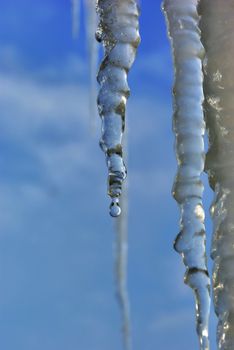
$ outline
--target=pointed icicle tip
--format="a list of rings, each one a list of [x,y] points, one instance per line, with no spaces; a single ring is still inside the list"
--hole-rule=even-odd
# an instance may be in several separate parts
[[[119,198],[115,198],[117,197],[113,198],[111,203],[110,206],[110,215],[113,217],[119,217],[121,213],[121,209],[119,203]]]

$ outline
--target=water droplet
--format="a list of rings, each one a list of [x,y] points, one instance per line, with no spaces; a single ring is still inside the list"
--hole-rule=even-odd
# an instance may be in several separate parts
[[[113,197],[112,202],[110,206],[110,215],[113,217],[118,217],[121,213],[121,209],[119,205],[119,200],[118,198],[114,198]]]

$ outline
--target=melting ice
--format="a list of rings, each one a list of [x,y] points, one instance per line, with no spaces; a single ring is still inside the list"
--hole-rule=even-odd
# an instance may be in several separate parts
[[[194,291],[196,303],[197,332],[199,337],[200,349],[209,350],[208,329],[210,302],[210,282],[207,269],[205,242],[204,211],[202,205],[203,185],[201,181],[201,174],[204,168],[204,143],[203,138],[205,127],[203,116],[203,94],[202,85],[203,81],[202,68],[202,59],[204,55],[204,50],[200,40],[199,19],[197,11],[198,0],[164,0],[163,7],[167,21],[169,36],[171,40],[174,62],[175,74],[174,89],[174,108],[173,127],[176,141],[175,145],[178,164],[178,169],[173,188],[173,195],[181,208],[180,232],[175,240],[174,247],[182,256],[186,268],[185,281]]]
[[[116,217],[120,215],[121,211],[119,203],[119,199],[122,189],[122,185],[127,173],[123,159],[122,142],[122,137],[125,127],[125,117],[126,103],[130,92],[127,80],[127,75],[135,59],[136,51],[138,45],[140,41],[139,30],[139,13],[136,1],[132,0],[117,0],[114,2],[110,0],[99,0],[97,3],[97,8],[100,20],[96,34],[97,40],[103,44],[104,50],[104,57],[102,61],[98,75],[98,81],[100,85],[100,89],[98,97],[98,107],[100,116],[102,120],[102,136],[100,142],[101,147],[105,154],[108,170],[108,193],[112,200],[110,207],[110,212],[111,216]]]
[[[210,185],[215,194],[214,201],[211,208],[211,213],[213,220],[213,236],[211,256],[214,260],[213,275],[213,290],[215,311],[218,317],[217,340],[218,349],[226,350],[230,350],[234,349],[234,237],[234,183],[233,179],[234,167],[234,107],[233,100],[234,86],[233,82],[234,70],[234,63],[233,59],[234,55],[233,32],[234,4],[232,0],[204,0],[200,2],[199,11],[201,18],[200,25],[202,42],[206,51],[206,57],[203,64],[204,72],[204,89],[205,101],[204,106],[209,138],[209,149],[206,159],[206,170],[209,176]]]

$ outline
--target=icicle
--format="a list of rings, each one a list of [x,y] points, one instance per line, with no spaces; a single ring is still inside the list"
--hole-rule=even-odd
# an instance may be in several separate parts
[[[98,0],[97,5],[98,13],[100,17],[100,22],[96,34],[97,40],[103,43],[105,56],[101,64],[98,76],[98,81],[100,85],[100,91],[98,97],[98,101],[99,113],[102,119],[102,137],[100,141],[101,147],[105,153],[109,174],[109,186],[108,193],[112,199],[110,210],[110,214],[115,217],[119,216],[121,212],[119,204],[119,197],[121,194],[122,183],[126,176],[126,170],[122,156],[122,136],[125,124],[125,114],[126,102],[129,95],[129,89],[127,81],[127,75],[135,59],[136,50],[140,41],[139,30],[139,13],[137,4],[135,0]]]
[[[204,70],[204,75],[205,113],[209,137],[209,149],[206,159],[206,170],[209,176],[209,180],[211,187],[215,193],[214,203],[211,207],[211,214],[213,218],[214,228],[211,255],[214,261],[213,276],[213,290],[215,310],[219,320],[218,324],[217,335],[218,349],[229,350],[234,349],[234,248],[234,182],[233,178],[234,170],[234,101],[233,103],[234,87],[233,79],[234,71],[234,52],[233,31],[234,5],[233,0],[202,0],[199,9],[201,16],[200,27],[202,31],[202,42],[206,51],[206,57],[203,64]]]
[[[128,202],[127,183],[127,179],[123,185],[122,194],[120,202],[122,209],[122,215],[118,217],[116,231],[117,236],[116,239],[116,279],[117,299],[118,299],[122,315],[123,329],[123,336],[124,346],[126,350],[130,350],[132,348],[131,344],[130,323],[130,311],[128,294],[127,287],[127,270],[128,236]],[[125,152],[125,162],[127,155],[127,134],[125,134],[124,150]]]
[[[200,345],[200,349],[206,350],[209,349],[208,328],[210,301],[209,291],[210,289],[210,283],[207,270],[207,266],[205,250],[205,239],[204,212],[202,204],[203,185],[200,178],[204,165],[204,143],[203,138],[205,125],[204,124],[202,106],[203,101],[202,82],[203,77],[202,73],[201,60],[204,54],[204,50],[200,40],[200,32],[198,28],[199,18],[197,11],[198,0],[165,0],[163,6],[167,20],[168,28],[173,50],[175,70],[174,95],[174,116],[173,125],[176,138],[176,153],[178,161],[178,170],[173,189],[173,195],[180,206],[181,210],[181,222],[180,220],[181,231],[178,235],[174,244],[175,250],[181,254],[185,265],[187,269],[185,276],[185,282],[194,290],[196,301],[197,332],[199,337]]]
[[[72,32],[73,38],[77,38],[78,37],[79,27],[80,9],[80,0],[71,0],[72,16]]]
[[[121,204],[123,211],[122,215],[118,219],[117,225],[116,252],[116,279],[117,297],[121,309],[123,326],[123,336],[124,346],[126,350],[130,350],[132,348],[131,344],[130,325],[130,311],[128,294],[126,282],[127,280],[127,258],[128,244],[127,240],[128,236],[127,231],[127,210],[128,212],[127,204],[126,183],[123,187],[123,190],[121,200]]]
[[[89,103],[90,109],[90,116],[91,126],[92,130],[95,130],[96,122],[96,101],[97,97],[96,78],[97,61],[98,57],[98,52],[97,43],[95,39],[95,35],[97,24],[96,4],[96,0],[85,0],[86,10],[86,26],[87,42],[89,58],[89,62],[90,84],[90,93],[89,97],[90,101]]]

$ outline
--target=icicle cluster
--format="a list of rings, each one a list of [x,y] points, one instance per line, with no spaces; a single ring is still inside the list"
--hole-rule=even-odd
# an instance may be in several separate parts
[[[101,148],[105,152],[109,175],[109,186],[108,193],[112,199],[110,207],[110,214],[115,217],[120,215],[121,211],[119,204],[119,198],[121,194],[122,183],[126,176],[126,168],[122,156],[122,136],[125,125],[125,116],[126,102],[129,95],[129,87],[127,81],[127,75],[135,59],[136,51],[140,41],[139,30],[139,12],[137,4],[135,0],[98,0],[97,5],[97,10],[100,18],[100,22],[96,33],[96,37],[98,41],[103,43],[104,49],[104,58],[101,64],[98,76],[98,81],[100,85],[100,91],[98,97],[98,105],[100,117],[102,118],[102,137],[100,141]]]
[[[233,30],[234,4],[233,0],[203,0],[200,5],[199,10],[201,17],[200,27],[202,32],[202,41],[206,51],[206,57],[204,61],[204,76],[205,112],[206,120],[209,136],[209,150],[206,159],[206,170],[208,174],[211,187],[215,193],[215,198],[211,210],[211,214],[213,218],[214,227],[211,256],[214,260],[213,277],[213,290],[215,310],[219,320],[217,334],[218,349],[229,350],[234,349],[234,186],[234,88],[234,49]]]
[[[197,331],[200,342],[200,348],[204,350],[209,349],[208,328],[210,301],[209,291],[210,283],[208,275],[205,248],[205,241],[204,212],[202,204],[203,185],[200,177],[204,167],[204,144],[203,137],[205,129],[202,104],[203,100],[202,84],[203,80],[201,60],[204,54],[204,50],[200,40],[199,19],[197,11],[198,0],[165,0],[163,6],[167,20],[169,35],[171,39],[174,59],[175,72],[174,93],[174,115],[173,124],[176,140],[175,144],[178,163],[178,170],[173,189],[173,195],[181,209],[181,230],[176,239],[174,245],[175,249],[182,255],[184,263],[187,269],[185,276],[185,282],[194,290],[196,302]]]

